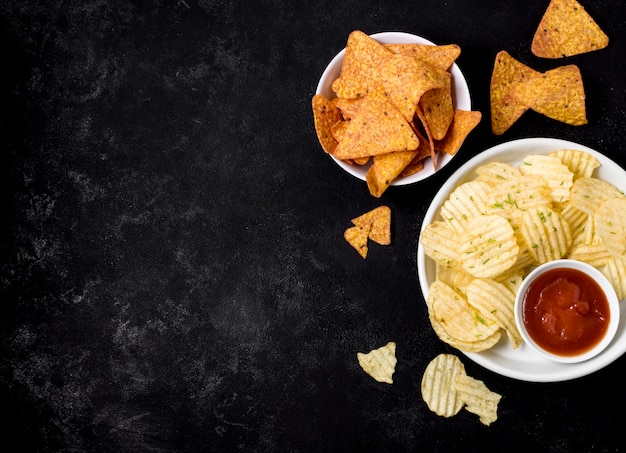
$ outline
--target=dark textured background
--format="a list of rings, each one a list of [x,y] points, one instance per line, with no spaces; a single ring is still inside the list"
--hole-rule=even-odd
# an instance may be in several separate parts
[[[581,142],[626,165],[626,12],[620,0],[582,2],[612,39],[607,49],[559,61],[542,60],[530,54],[530,41],[548,0],[375,2],[367,0],[284,2],[276,1],[162,0],[140,2],[3,0],[0,4],[0,41],[2,45],[0,201],[2,217],[0,395],[3,445],[15,440],[21,451],[396,451],[508,451],[511,444],[536,451],[617,451],[624,446],[626,360],[622,359],[588,377],[551,384],[526,383],[499,376],[461,356],[469,373],[502,395],[498,421],[486,428],[466,410],[448,420],[431,413],[421,399],[418,386],[425,366],[439,352],[455,352],[437,339],[429,326],[418,282],[415,255],[422,216],[444,179],[469,158],[497,143],[521,137],[548,136]],[[455,42],[463,48],[458,63],[468,79],[475,108],[485,116],[452,163],[424,184],[389,189],[379,201],[368,194],[364,183],[346,174],[321,151],[314,132],[310,104],[320,73],[355,28],[366,32],[403,31],[419,34],[441,44]],[[580,66],[586,88],[589,125],[569,127],[529,112],[503,136],[493,136],[489,124],[489,82],[495,55],[501,49],[535,69],[546,70],[568,62]],[[372,246],[365,262],[341,237],[350,219],[385,202],[393,210],[393,244],[388,247]],[[396,340],[398,363],[393,385],[379,384],[361,372],[354,355]]]

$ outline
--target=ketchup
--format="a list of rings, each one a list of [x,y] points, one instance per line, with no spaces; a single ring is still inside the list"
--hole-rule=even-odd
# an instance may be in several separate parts
[[[609,305],[606,296],[597,282],[586,274],[576,269],[563,268],[546,271],[531,283],[523,299],[523,322],[531,338],[542,348],[554,354],[565,356],[579,355],[593,348],[604,336],[608,328],[610,318]]]

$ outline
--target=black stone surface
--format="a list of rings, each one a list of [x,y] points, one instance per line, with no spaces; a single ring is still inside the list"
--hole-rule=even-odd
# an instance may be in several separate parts
[[[431,413],[421,399],[418,386],[425,366],[436,354],[455,351],[437,339],[430,327],[417,278],[416,250],[422,217],[437,190],[459,165],[492,145],[517,138],[539,136],[563,138],[590,146],[626,166],[626,11],[619,0],[582,2],[611,38],[607,49],[558,61],[542,60],[530,54],[531,37],[548,2],[518,1],[479,2],[462,0],[395,2],[354,1],[258,2],[199,0],[129,2],[4,0],[0,5],[0,41],[2,45],[0,204],[2,216],[0,396],[2,443],[19,445],[15,451],[115,452],[297,451],[510,451],[513,445],[524,451],[621,451],[624,447],[626,361],[622,358],[590,376],[558,383],[528,383],[497,375],[460,354],[468,372],[502,395],[498,420],[487,428],[466,410],[448,420]],[[379,201],[369,195],[364,183],[346,174],[320,150],[313,127],[310,101],[324,67],[356,28],[366,32],[407,31],[441,43],[455,42],[463,48],[458,63],[470,83],[474,108],[485,116],[452,163],[424,183],[388,190]],[[493,136],[489,124],[489,83],[495,55],[502,49],[539,71],[570,63],[579,65],[585,84],[589,125],[574,128],[529,112],[503,136]],[[351,218],[383,203],[392,208],[393,242],[389,247],[372,246],[367,260],[362,260],[341,237]],[[398,362],[393,385],[377,383],[360,370],[355,356],[388,342],[396,341]]]

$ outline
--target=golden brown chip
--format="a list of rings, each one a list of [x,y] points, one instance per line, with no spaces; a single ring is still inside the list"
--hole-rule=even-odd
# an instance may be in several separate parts
[[[513,96],[518,99],[520,103],[531,108],[541,114],[558,121],[575,126],[587,124],[585,101],[585,92],[579,68],[575,65],[568,65],[559,67],[531,77],[527,80],[516,84],[512,89]]]
[[[366,174],[366,181],[370,194],[379,199],[382,195],[391,184],[412,161],[414,157],[418,154],[418,150],[412,150],[410,151],[399,151],[373,156],[373,163],[368,170]]]
[[[389,342],[384,346],[373,350],[368,353],[357,352],[357,358],[360,365],[365,372],[377,381],[392,384],[393,382],[392,376],[394,374],[397,361],[395,354],[396,348],[396,342]]]
[[[323,150],[327,153],[332,153],[335,149],[338,143],[332,131],[334,125],[342,121],[341,112],[335,107],[331,101],[321,94],[317,94],[312,99],[312,107],[313,111],[315,128],[318,139]]]
[[[493,133],[497,135],[501,135],[512,126],[522,114],[528,110],[528,106],[512,95],[512,89],[518,84],[527,80],[538,73],[538,72],[513,58],[507,51],[500,51],[496,56],[490,85],[491,124]]]
[[[360,106],[362,102],[363,97],[355,99],[339,98],[333,98],[332,102],[338,110],[339,109],[344,119],[349,119],[354,118],[357,114]]]
[[[434,144],[436,150],[443,152],[450,155],[455,155],[469,134],[479,123],[482,117],[482,113],[478,111],[473,111],[455,110],[452,122],[445,136]]]
[[[356,117],[351,120],[343,133],[332,155],[338,159],[352,159],[383,154],[395,151],[415,150],[419,145],[419,141],[408,122],[404,118],[400,112],[390,101],[383,88],[381,85],[364,98]]]
[[[391,210],[388,206],[382,205],[351,220],[355,226],[370,226],[369,239],[381,245],[389,245],[391,242]]]
[[[448,70],[459,56],[461,51],[460,47],[456,44],[440,45],[414,44],[410,43],[408,44],[385,44],[385,47],[392,52],[415,58],[437,68]]]
[[[424,401],[427,405],[429,409],[438,415],[445,417],[450,417],[458,413],[463,406],[463,402],[461,401],[457,392],[454,388],[454,383],[457,376],[466,374],[464,365],[455,355],[449,354],[438,354],[427,366],[422,377],[421,386],[421,394]]]
[[[502,397],[501,395],[491,391],[487,388],[484,382],[471,377],[466,374],[458,374],[454,377],[454,388],[464,405],[466,410],[479,416],[480,421],[485,425],[489,425],[497,420],[497,412],[498,404]]]
[[[365,259],[367,255],[368,251],[368,240],[369,232],[371,228],[371,224],[366,225],[350,227],[344,231],[344,236],[345,240]]]
[[[608,37],[593,19],[576,0],[551,0],[538,26],[533,38],[531,48],[532,53],[540,57],[553,59],[575,55],[605,48],[608,44]]]
[[[338,97],[352,99],[365,96],[379,85],[379,67],[384,57],[391,53],[381,44],[366,34],[359,30],[355,30],[349,34],[346,46],[344,61],[342,65],[340,77],[334,81],[332,87]]]
[[[429,125],[434,140],[440,140],[444,138],[453,120],[455,113],[452,98],[450,84],[446,87],[442,88],[434,88],[424,92],[419,101],[426,120]]]

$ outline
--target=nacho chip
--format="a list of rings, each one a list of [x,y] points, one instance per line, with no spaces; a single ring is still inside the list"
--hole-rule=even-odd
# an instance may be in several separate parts
[[[368,251],[368,239],[369,233],[371,229],[371,224],[366,225],[350,227],[344,231],[344,236],[345,240],[365,259],[367,255]]]
[[[412,57],[416,59],[424,62],[432,66],[445,70],[449,70],[452,65],[460,55],[461,50],[459,46],[455,44],[441,45],[413,44],[384,44],[386,48],[394,53]]]
[[[368,238],[381,245],[389,245],[391,242],[391,210],[388,206],[382,205],[351,220],[355,226],[371,226]]]
[[[331,101],[321,94],[317,94],[312,99],[312,107],[313,111],[315,128],[318,139],[323,150],[327,153],[332,153],[335,149],[338,143],[332,131],[333,127],[343,119],[340,112]]]
[[[522,114],[528,110],[528,106],[512,95],[512,88],[518,84],[527,80],[539,73],[528,66],[518,61],[505,51],[500,51],[496,56],[490,84],[491,124],[493,133],[497,135],[501,135],[513,125],[519,118]]]
[[[469,134],[479,123],[482,117],[482,113],[478,111],[473,111],[455,110],[452,122],[445,136],[440,141],[435,141],[434,145],[435,149],[450,155],[455,155]]]
[[[610,40],[594,20],[576,0],[551,0],[534,34],[531,46],[532,53],[538,57],[555,59],[584,53],[605,48]]]
[[[528,106],[537,112],[550,118],[575,126],[587,124],[585,101],[585,93],[582,79],[579,68],[575,65],[567,65],[553,69],[541,74],[534,75],[527,80],[516,84],[512,89],[513,96],[517,98],[521,104]]]
[[[364,98],[356,117],[350,121],[332,155],[339,159],[352,159],[389,153],[395,151],[415,150],[419,145],[419,140],[398,109],[393,105],[381,85]]]
[[[379,85],[379,67],[384,57],[391,53],[381,44],[360,30],[356,30],[350,33],[347,42],[345,55],[341,70],[341,74],[339,78],[333,82],[332,88],[338,97],[352,99],[365,96]]]
[[[357,359],[360,365],[365,372],[377,381],[380,382],[392,384],[393,382],[392,376],[394,374],[397,361],[395,354],[396,348],[396,342],[389,342],[384,346],[373,350],[368,353],[357,352]]]
[[[451,124],[455,114],[451,95],[450,86],[443,88],[434,88],[429,90],[424,93],[419,100],[426,120],[429,125],[434,140],[439,140],[443,139]]]
[[[398,151],[385,154],[379,155],[373,157],[373,163],[368,170],[366,174],[366,181],[370,194],[379,199],[386,190],[397,177],[402,172],[418,153],[418,150],[412,150],[410,151]]]
[[[421,386],[421,394],[424,401],[427,405],[429,409],[438,415],[445,417],[450,417],[458,413],[463,408],[463,403],[460,399],[458,394],[454,388],[454,383],[457,376],[466,374],[464,365],[457,356],[450,354],[440,354],[430,361],[426,368],[422,377]]]

